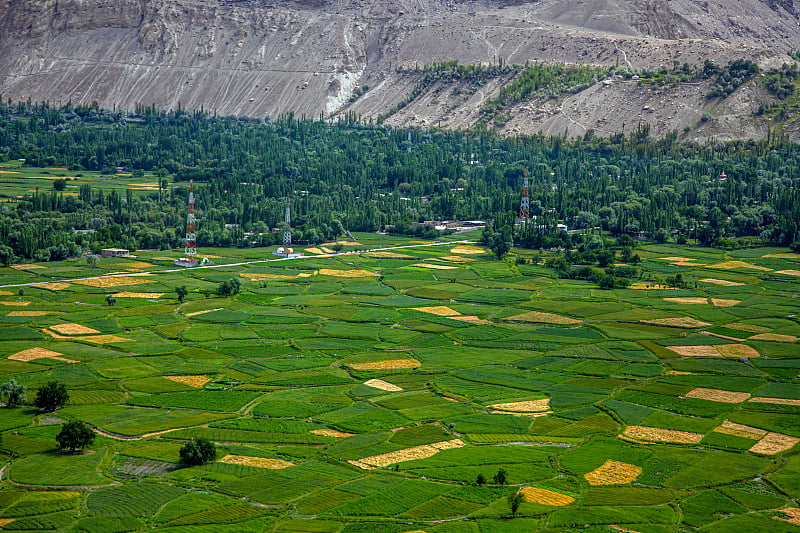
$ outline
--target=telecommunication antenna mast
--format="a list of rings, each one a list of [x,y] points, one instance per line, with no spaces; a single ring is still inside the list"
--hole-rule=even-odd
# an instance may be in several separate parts
[[[285,216],[285,226],[283,238],[283,244],[285,248],[291,246],[292,240],[291,228],[290,207],[290,197],[287,193],[286,201]]]
[[[520,209],[520,221],[524,224],[528,222],[530,218],[530,211],[529,188],[529,175],[527,167],[524,172],[524,176]]]
[[[193,180],[190,180],[187,221],[185,247],[185,260],[188,262],[192,262],[196,261],[195,257],[197,253],[197,240],[195,228],[196,219],[195,216],[195,207],[193,189]]]

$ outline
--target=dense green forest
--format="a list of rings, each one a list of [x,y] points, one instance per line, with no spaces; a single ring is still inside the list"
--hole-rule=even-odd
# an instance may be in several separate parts
[[[500,138],[490,133],[390,128],[357,122],[354,117],[336,122],[286,116],[271,120],[211,116],[205,112],[163,112],[141,106],[134,115],[88,107],[10,104],[0,107],[0,162],[26,159],[26,165],[115,173],[118,166],[134,174],[151,173],[168,182],[196,181],[200,245],[252,246],[274,244],[270,228],[281,227],[285,195],[292,194],[296,241],[317,242],[348,230],[373,231],[392,226],[399,232],[423,231],[410,225],[421,220],[499,218],[511,222],[519,204],[523,169],[530,168],[531,213],[545,229],[564,221],[572,230],[599,227],[616,235],[644,236],[656,240],[696,240],[703,244],[737,245],[753,241],[785,245],[800,239],[800,147],[777,138],[754,142],[709,143],[703,146],[677,143],[675,133],[655,141],[644,126],[629,134],[598,138],[590,131],[583,138],[543,137]],[[101,191],[86,183],[77,196],[64,196],[53,190],[35,192],[0,207],[0,239],[3,256],[59,259],[93,247],[115,245],[130,248],[167,248],[181,245],[187,188],[177,185],[145,196]],[[528,230],[518,242],[542,245]],[[89,228],[96,233],[74,233]]]

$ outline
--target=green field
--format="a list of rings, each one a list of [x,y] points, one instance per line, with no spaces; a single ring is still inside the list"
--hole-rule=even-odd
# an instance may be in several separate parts
[[[29,400],[49,380],[64,382],[72,398],[63,409],[45,415],[32,407],[0,408],[0,530],[115,532],[427,532],[640,531],[800,531],[800,526],[781,520],[800,495],[800,304],[799,260],[776,247],[730,251],[674,245],[638,245],[640,276],[629,288],[602,290],[592,282],[557,278],[556,271],[527,261],[535,252],[516,248],[503,262],[488,254],[460,253],[456,243],[419,247],[420,242],[374,234],[355,234],[354,254],[271,262],[270,249],[204,249],[222,268],[166,272],[179,251],[140,252],[135,259],[104,259],[94,268],[81,259],[0,268],[0,384],[13,379],[26,386]],[[54,438],[63,421],[82,420],[103,432],[84,453],[59,454]],[[177,450],[194,436],[217,442],[217,460],[200,467],[181,466]],[[11,188],[21,195],[65,171],[53,168],[45,175],[20,168]],[[654,287],[670,273],[669,257],[689,258],[700,265],[684,271],[682,289]],[[507,496],[524,488],[525,494],[558,493],[564,506],[530,497],[512,519]],[[86,172],[76,183],[125,188],[135,178]],[[152,272],[115,287],[112,277],[88,283],[71,280],[117,272]],[[233,277],[242,280],[242,292],[230,297],[216,296],[216,285]],[[391,245],[412,259],[378,257],[361,252]],[[292,464],[277,471],[262,466],[275,458]],[[186,285],[189,295],[181,304],[174,289]],[[425,269],[414,264],[439,264],[455,268]],[[744,261],[761,269],[748,269],[725,261]],[[223,460],[227,455],[248,457],[249,461]],[[625,467],[635,474],[618,477]]]

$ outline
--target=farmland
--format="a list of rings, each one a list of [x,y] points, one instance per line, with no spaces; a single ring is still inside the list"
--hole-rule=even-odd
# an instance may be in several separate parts
[[[118,532],[433,532],[632,531],[796,531],[800,490],[800,280],[797,255],[780,248],[719,249],[665,244],[639,244],[637,274],[629,287],[604,290],[588,280],[560,278],[543,264],[551,252],[515,249],[502,262],[475,243],[434,243],[356,232],[355,241],[339,245],[347,254],[319,258],[322,248],[308,250],[304,259],[265,261],[271,249],[200,249],[200,253],[215,256],[216,267],[176,271],[171,263],[180,251],[136,252],[136,258],[103,258],[94,266],[81,259],[0,267],[0,384],[12,379],[26,386],[29,400],[50,380],[65,383],[71,400],[52,414],[29,407],[0,407],[0,529],[21,531]],[[81,420],[97,430],[96,440],[80,454],[59,454],[55,439],[63,421]],[[187,440],[202,437],[217,443],[217,460],[198,467],[181,465],[178,450]],[[219,297],[215,287],[232,278],[241,280],[241,293]],[[507,496],[520,491],[523,499],[513,519]],[[189,293],[181,303],[175,289],[185,286]],[[681,287],[667,283],[681,273]]]

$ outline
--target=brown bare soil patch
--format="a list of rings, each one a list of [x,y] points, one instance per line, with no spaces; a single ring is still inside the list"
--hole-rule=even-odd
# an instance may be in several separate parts
[[[0,301],[0,304],[7,306],[20,307],[24,307],[30,305],[31,302],[19,301]]]
[[[403,390],[402,388],[388,382],[378,379],[371,379],[364,382],[364,385],[374,388],[390,392],[399,392]]]
[[[705,322],[689,317],[676,317],[672,318],[667,318],[646,320],[642,320],[642,322],[652,324],[686,328],[695,328],[708,326],[710,323]]]
[[[109,277],[80,280],[74,282],[76,283],[92,287],[101,288],[123,286],[150,283],[155,281],[143,277],[135,276],[119,276],[117,277]]]
[[[768,455],[774,455],[788,450],[792,448],[800,442],[800,438],[793,437],[781,434],[780,433],[768,432],[765,436],[750,448],[749,451],[756,453]]]
[[[464,446],[464,442],[459,439],[452,439],[454,440],[440,442],[427,445],[422,445],[368,457],[355,461],[347,461],[363,469],[365,464],[369,467],[383,467],[402,462],[420,459],[424,459],[432,456],[443,450],[455,448]]]
[[[113,295],[114,297],[121,298],[135,298],[156,299],[160,298],[166,293],[157,293],[135,292],[121,292]]]
[[[731,307],[736,305],[740,303],[740,300],[731,299],[711,298],[710,300],[713,305],[719,307]]]
[[[411,308],[411,309],[439,316],[451,317],[460,315],[460,313],[446,306],[432,306],[430,307],[421,307]]]
[[[538,412],[547,411],[550,409],[549,402],[549,398],[545,398],[545,399],[526,401],[493,404],[489,406],[500,411],[523,412]]]
[[[698,443],[703,438],[704,434],[690,432],[643,426],[628,426],[623,433],[627,436],[637,439],[658,442],[666,442],[690,444]]]
[[[745,284],[743,283],[730,281],[712,278],[706,278],[698,281],[723,286],[741,286]]]
[[[782,270],[775,272],[778,274],[794,276],[800,276],[800,270]]]
[[[666,346],[668,350],[672,351],[681,356],[688,357],[721,357],[721,354],[716,350],[714,346],[706,345],[696,345],[694,346]]]
[[[133,340],[131,339],[114,335],[95,335],[91,336],[79,337],[76,339],[97,344],[102,344],[124,342],[129,342]]]
[[[740,403],[745,401],[750,397],[750,393],[727,391],[723,390],[699,387],[692,390],[685,394],[685,397],[725,403]]]
[[[380,251],[376,252],[368,252],[363,254],[364,256],[376,258],[399,259],[413,259],[414,257],[409,255],[387,251]]]
[[[800,338],[790,335],[779,334],[773,333],[762,333],[749,337],[749,339],[754,340],[759,340],[781,342],[797,342]]]
[[[596,469],[584,475],[584,478],[588,481],[590,485],[617,485],[630,483],[642,473],[642,468],[635,465],[630,464],[609,459],[602,465]]]
[[[63,335],[80,335],[99,334],[101,331],[75,323],[67,323],[65,324],[58,324],[49,327],[51,329]]]
[[[749,324],[738,322],[733,322],[735,323],[726,324],[725,327],[731,329],[735,329],[741,331],[745,331],[757,333],[769,332],[771,330],[765,327]]]
[[[667,298],[663,298],[663,300],[670,302],[687,305],[708,304],[708,299],[704,297],[669,297]]]
[[[536,311],[532,311],[524,313],[508,317],[503,320],[510,321],[515,321],[541,323],[568,325],[578,324],[582,321],[557,314]]]
[[[11,311],[5,316],[14,317],[12,316],[23,317],[27,317],[46,316],[55,312],[47,311]]]
[[[492,322],[488,320],[480,318],[476,316],[453,316],[448,318],[461,321],[479,325],[484,324],[491,324]]]
[[[774,517],[800,526],[800,508],[792,507],[788,507],[780,510],[780,512],[784,514],[784,517]]]
[[[8,359],[18,361],[27,362],[39,359],[46,358],[58,360],[71,363],[78,363],[79,361],[64,357],[61,353],[38,347],[21,351],[8,357]]]
[[[765,267],[755,265],[742,261],[735,260],[731,260],[707,266],[707,268],[722,269],[731,269],[740,268],[757,270],[764,271],[772,271],[772,269]]]
[[[800,400],[794,399],[781,398],[763,397],[753,397],[748,401],[755,403],[764,403],[780,405],[800,406]]]
[[[53,282],[49,283],[44,283],[33,286],[37,288],[42,288],[52,290],[62,290],[72,286],[68,283],[58,282]]]
[[[188,313],[184,316],[189,317],[196,316],[216,311],[222,310],[224,308],[214,308],[216,309],[203,310],[190,313]]]
[[[565,506],[573,503],[575,499],[567,495],[545,489],[534,487],[525,487],[519,491],[523,496],[524,500],[528,502],[552,506]]]
[[[207,383],[212,380],[206,376],[202,375],[186,375],[184,376],[162,376],[165,378],[175,382],[185,384],[189,386],[197,388],[201,388]]]
[[[486,253],[486,250],[483,248],[475,246],[463,245],[459,245],[451,249],[451,253],[457,254],[468,255],[474,255]]]
[[[372,277],[378,276],[379,274],[371,271],[360,269],[346,270],[324,269],[320,269],[317,274],[336,277],[347,278]]]
[[[409,266],[440,270],[445,270],[456,269],[459,268],[454,266],[448,265],[432,264],[420,263],[416,263]]]
[[[355,363],[350,364],[351,367],[358,370],[374,370],[415,368],[421,366],[421,363],[415,359],[407,358],[409,359],[397,359],[378,361],[373,362]]]
[[[759,440],[767,434],[768,432],[762,429],[735,423],[725,420],[722,425],[717,427],[712,431],[716,432],[754,440]]]
[[[279,470],[295,466],[295,463],[286,460],[237,455],[225,455],[219,462],[238,465],[275,470]]]
[[[745,344],[726,344],[722,345],[716,345],[715,347],[722,357],[744,357],[755,358],[760,357],[760,353],[753,348]]]
[[[343,432],[332,429],[326,428],[311,430],[310,433],[317,435],[336,438],[343,438],[348,437],[356,435],[355,434]]]

